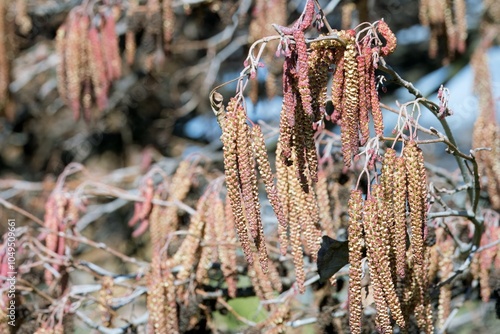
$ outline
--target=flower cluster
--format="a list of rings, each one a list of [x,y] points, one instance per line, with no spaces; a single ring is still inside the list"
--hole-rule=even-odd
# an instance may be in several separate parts
[[[173,0],[147,0],[145,3],[134,0],[129,2],[129,6],[127,12],[127,30],[125,36],[125,50],[126,60],[129,65],[133,65],[138,55],[141,61],[142,69],[148,72],[163,65],[166,53],[169,52],[174,33],[176,18],[173,8]],[[141,36],[139,48],[137,44],[138,36]]]
[[[452,59],[455,53],[465,53],[467,35],[466,4],[465,0],[446,1],[436,0],[423,0],[419,2],[419,17],[422,25],[430,27],[431,33],[429,48],[429,53],[430,57],[434,58],[438,55],[439,47],[439,41],[445,40],[448,43],[445,45],[447,52],[446,56],[448,60]]]
[[[366,246],[366,254],[369,265],[370,278],[377,310],[376,323],[379,331],[388,333],[393,331],[392,319],[402,329],[406,328],[413,309],[419,329],[432,333],[432,312],[428,297],[427,250],[424,242],[426,229],[427,201],[427,193],[426,176],[421,152],[413,140],[405,144],[401,157],[397,157],[394,149],[387,149],[382,165],[382,171],[379,184],[373,184],[364,201],[360,190],[353,190],[349,202],[349,256],[350,268],[349,303],[351,332],[361,333],[361,279],[364,275],[362,263],[363,250]],[[407,230],[410,237],[407,245]]]
[[[341,135],[344,164],[350,166],[353,155],[357,154],[359,147],[365,145],[370,136],[369,121],[370,112],[372,118],[376,136],[382,136],[384,127],[381,110],[379,104],[375,71],[378,66],[379,57],[391,54],[396,49],[396,37],[382,19],[376,24],[369,24],[367,28],[363,29],[356,34],[354,30],[342,31],[337,32],[339,37],[346,43],[342,53],[337,51],[332,87],[332,103],[335,108],[330,120],[340,123],[342,130]],[[386,41],[384,45],[381,40],[380,36]]]
[[[121,76],[121,60],[115,26],[115,16],[111,10],[103,10],[91,16],[84,6],[77,6],[71,10],[64,24],[58,28],[56,39],[56,47],[60,60],[57,68],[58,86],[59,93],[64,102],[70,107],[74,114],[75,119],[79,118],[82,111],[86,122],[95,119],[98,113],[103,111],[108,106],[108,93],[112,82]]]

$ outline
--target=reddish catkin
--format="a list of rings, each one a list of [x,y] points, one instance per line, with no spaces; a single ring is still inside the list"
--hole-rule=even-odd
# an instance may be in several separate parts
[[[397,40],[395,35],[384,20],[383,19],[379,21],[377,28],[378,32],[385,38],[386,42],[386,43],[381,49],[381,55],[386,56],[392,53],[393,53],[396,48],[397,44]]]
[[[314,0],[307,0],[307,2],[303,13],[301,17],[301,20],[299,20],[299,29],[303,31],[309,28],[313,21],[314,17]]]
[[[293,35],[295,40],[297,53],[297,61],[296,61],[298,80],[298,88],[303,109],[307,115],[311,116],[313,115],[312,102],[312,97],[310,88],[309,83],[309,71],[308,60],[309,56],[307,50],[307,45],[306,45],[304,32],[300,30],[296,30]]]
[[[372,64],[372,69],[369,71],[370,75],[370,90],[371,108],[371,112],[373,120],[375,132],[377,136],[383,136],[384,128],[382,111],[380,107],[379,98],[376,82],[375,70]]]
[[[333,76],[332,85],[332,102],[334,109],[334,111],[331,117],[332,122],[337,122],[341,120],[342,112],[342,98],[344,90],[344,60],[343,53],[339,51],[338,55],[343,54],[337,58],[339,58],[336,64],[335,72]]]
[[[284,112],[288,121],[288,126],[293,128],[295,125],[295,115],[297,103],[298,103],[294,89],[295,83],[294,75],[295,76],[294,64],[291,57],[286,57],[283,66],[283,100],[282,113]]]
[[[119,52],[118,43],[118,38],[116,34],[114,16],[110,13],[103,15],[104,23],[101,30],[101,43],[100,43],[106,66],[106,74],[109,81],[115,80],[121,76],[121,60]]]
[[[366,90],[366,85],[367,81],[365,79],[368,73],[367,71],[367,67],[370,64],[366,64],[366,59],[365,52],[371,52],[368,48],[362,48],[362,54],[356,57],[357,63],[357,69],[359,77],[360,77],[359,82],[359,124],[361,136],[360,141],[360,145],[364,146],[370,136],[369,121],[368,101],[365,96]]]
[[[349,272],[349,324],[351,333],[356,334],[361,333],[361,316],[362,312],[361,295],[362,257],[363,257],[362,250],[364,245],[363,232],[363,224],[362,220],[363,204],[362,193],[358,190],[352,190],[350,196],[348,203],[349,224],[348,229],[349,261],[350,265]]]
[[[98,29],[92,25],[88,32],[88,51],[89,59],[88,57],[89,66],[94,93],[98,109],[103,110],[107,107],[108,101],[108,93],[109,83],[106,77],[104,60],[100,45]]]

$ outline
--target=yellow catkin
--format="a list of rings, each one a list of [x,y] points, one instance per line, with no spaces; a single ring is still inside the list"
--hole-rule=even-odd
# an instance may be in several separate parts
[[[426,209],[425,205],[426,201],[425,194],[426,183],[425,172],[421,150],[417,147],[416,143],[412,141],[407,144],[403,150],[403,155],[405,162],[406,177],[408,184],[408,199],[411,221],[411,245],[413,257],[415,264],[422,267],[423,261],[424,245],[423,234],[425,222]]]
[[[194,266],[197,262],[199,255],[198,249],[199,247],[205,225],[205,216],[208,205],[208,189],[198,201],[195,214],[191,216],[187,235],[186,236],[181,245],[173,257],[167,261],[167,267],[171,268],[181,264],[182,266],[176,278],[182,281],[191,276]]]
[[[189,192],[192,182],[194,170],[195,169],[193,163],[187,160],[182,160],[179,164],[172,178],[169,188],[169,194],[167,201],[173,202],[178,201],[183,201]],[[176,206],[167,207],[166,215],[169,220],[165,219],[164,225],[168,225],[163,227],[163,234],[165,237],[168,231],[173,231],[177,230],[179,218],[177,212],[178,210]]]
[[[385,214],[382,218],[386,223],[390,231],[395,231],[388,236],[391,264],[391,269],[393,272],[393,277],[395,277],[396,269],[396,249],[398,240],[396,240],[395,227],[395,212],[394,208],[395,194],[395,178],[394,178],[396,163],[396,153],[394,149],[388,148],[385,153],[382,165],[382,169],[380,179],[380,183],[382,198],[384,204],[386,208],[384,209]]]
[[[216,261],[217,252],[212,245],[216,244],[216,214],[215,210],[218,194],[216,191],[212,191],[208,197],[207,202],[207,210],[203,218],[205,222],[203,237],[203,244],[200,257],[197,266],[195,275],[197,283],[205,285],[209,283],[208,271],[211,267],[213,262]]]
[[[252,146],[254,154],[256,158],[260,174],[265,186],[268,197],[272,207],[277,217],[280,231],[287,231],[288,224],[284,213],[283,206],[278,193],[278,190],[274,182],[274,176],[273,176],[265,144],[264,137],[262,130],[259,125],[253,125],[251,134],[252,138]],[[280,248],[283,255],[286,254],[287,245],[288,241],[285,233],[279,233]]]
[[[289,171],[288,174],[288,182],[290,183],[288,191],[288,195],[292,204],[290,208],[289,217],[290,239],[291,251],[295,268],[296,278],[296,282],[300,292],[303,293],[305,290],[304,284],[305,280],[305,276],[303,258],[303,252],[301,238],[301,214],[304,207],[299,206],[304,204],[300,200],[302,189],[295,175]],[[287,168],[293,168],[293,166]]]
[[[375,184],[372,188],[373,195],[376,202],[376,218],[372,221],[373,235],[375,243],[374,252],[377,252],[378,262],[378,268],[379,280],[382,286],[385,298],[391,312],[392,317],[401,328],[405,328],[406,325],[399,300],[397,295],[394,281],[392,275],[392,267],[390,259],[390,250],[391,246],[390,237],[390,233],[392,230],[389,225],[388,219],[391,215],[392,208],[386,201],[384,197],[383,188]]]
[[[272,284],[266,272],[264,272],[262,266],[258,260],[258,253],[255,257],[254,262],[252,268],[253,269],[249,274],[254,288],[257,287],[256,290],[260,292],[258,297],[262,300],[269,300],[275,298],[275,292],[273,288]]]
[[[176,287],[174,283],[174,277],[172,273],[167,270],[164,274],[163,285],[165,293],[165,318],[166,323],[167,333],[175,334],[180,333],[179,328],[179,324],[177,306],[177,302],[176,298],[178,294]]]
[[[81,78],[81,73],[80,69],[82,65],[81,62],[81,39],[79,35],[79,18],[75,11],[70,11],[66,24],[66,42],[65,44],[66,50],[64,54],[65,58],[64,60],[67,89],[67,93],[69,105],[75,116],[75,118],[79,116],[80,110],[81,86],[80,88]]]
[[[243,211],[240,191],[240,182],[238,170],[237,145],[237,133],[238,125],[236,115],[234,115],[234,101],[232,106],[230,101],[223,128],[223,133],[221,140],[223,144],[225,176],[229,202],[232,209],[235,225],[242,248],[249,264],[253,264],[253,257],[250,245],[250,239],[248,233],[246,216]]]
[[[264,272],[267,273],[268,260],[267,249],[263,229],[260,210],[260,204],[258,196],[258,192],[257,179],[255,167],[254,154],[252,147],[249,125],[246,122],[246,116],[243,109],[239,107],[237,110],[238,127],[237,148],[237,153],[238,165],[240,176],[242,200],[248,224],[249,229],[255,245],[259,254],[259,260]]]
[[[394,194],[393,198],[394,208],[394,233],[391,234],[391,240],[393,243],[393,249],[396,255],[396,271],[399,278],[404,278],[406,275],[406,237],[407,233],[406,210],[407,187],[406,186],[407,178],[405,170],[405,163],[402,157],[398,157],[395,159],[394,178]]]
[[[330,237],[334,237],[336,233],[336,230],[334,230],[334,225],[333,212],[331,208],[329,195],[328,188],[328,174],[323,170],[318,171],[318,181],[316,184],[316,192],[318,204],[320,222],[322,230]]]
[[[349,261],[350,265],[349,272],[349,324],[351,333],[356,334],[361,333],[361,316],[362,312],[361,297],[362,255],[363,257],[362,250],[364,245],[362,216],[363,208],[362,192],[358,190],[353,190],[351,193],[348,204],[349,222],[348,230],[349,252]]]
[[[452,259],[455,247],[452,238],[448,238],[439,244],[441,257],[439,261],[439,264],[441,280],[447,279],[453,271],[453,264]],[[437,326],[442,329],[445,322],[449,316],[451,311],[451,292],[452,284],[446,284],[440,288],[438,308],[438,313]]]
[[[322,233],[320,227],[320,219],[319,215],[318,206],[315,193],[313,191],[309,191],[309,193],[303,193],[301,198],[304,202],[305,210],[301,213],[304,217],[304,221],[306,222],[303,226],[304,233],[306,237],[306,241],[308,252],[313,262],[317,262],[317,254],[320,248],[321,244],[321,239]]]
[[[216,222],[215,227],[215,232],[218,254],[221,264],[221,268],[228,290],[228,295],[233,298],[236,296],[236,271],[235,273],[236,265],[236,243],[237,243],[234,224],[234,220],[232,214],[231,209],[228,202],[224,203],[220,197],[217,195],[214,203],[213,202]]]
[[[356,154],[359,146],[359,77],[357,69],[357,53],[353,35],[347,41],[347,45],[344,54],[344,91],[342,101],[342,128],[341,135],[343,159],[346,167],[350,166],[353,155]]]
[[[165,303],[166,303],[162,278],[160,264],[158,261],[152,261],[151,266],[151,271],[147,277],[147,283],[148,291],[146,303],[149,314],[148,323],[148,332],[155,333],[167,334],[166,316]]]
[[[280,245],[281,254],[286,256],[287,247],[289,243],[288,236],[288,232],[290,209],[291,209],[289,204],[290,200],[288,196],[290,183],[288,181],[288,168],[280,157],[282,150],[282,144],[278,141],[276,152],[276,175],[277,181],[276,186],[282,207],[284,216],[287,222],[287,226],[281,225],[283,224],[278,224],[278,234],[283,246]]]
[[[368,258],[370,262],[370,277],[373,289],[373,293],[377,311],[376,318],[375,318],[377,327],[381,333],[391,332],[392,328],[388,311],[389,307],[384,291],[384,285],[387,284],[387,278],[383,270],[384,263],[384,250],[382,245],[378,242],[378,238],[383,236],[378,236],[377,225],[382,222],[379,221],[377,198],[370,196],[365,202],[363,214],[363,221],[365,233],[365,240],[368,253]]]

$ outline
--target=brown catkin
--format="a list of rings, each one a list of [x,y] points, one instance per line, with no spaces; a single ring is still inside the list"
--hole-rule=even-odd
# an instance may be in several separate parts
[[[364,245],[362,217],[363,205],[362,193],[358,190],[352,190],[351,193],[348,204],[349,224],[348,229],[349,261],[350,265],[349,272],[349,323],[350,329],[352,334],[361,333],[361,316],[362,312],[361,297],[362,255],[363,257],[362,250]]]
[[[386,201],[383,187],[377,185],[373,185],[372,190],[373,195],[376,202],[377,218],[372,223],[373,233],[375,244],[374,251],[378,253],[378,271],[380,280],[386,301],[390,309],[392,317],[401,328],[405,328],[406,324],[401,308],[392,274],[393,271],[390,258],[391,238],[391,231],[389,219],[392,213],[392,206]]]
[[[246,120],[246,116],[241,105],[236,110],[238,123],[237,146],[237,159],[240,176],[242,200],[251,236],[259,253],[259,258],[263,270],[266,274],[268,261],[267,252],[260,212],[260,204],[258,194],[257,178],[256,174],[254,156],[251,145],[250,130]]]
[[[383,267],[388,265],[384,260],[384,249],[377,240],[382,237],[377,235],[378,230],[377,225],[382,222],[379,220],[377,198],[370,196],[365,202],[363,215],[363,219],[365,234],[365,240],[368,253],[368,257],[370,260],[370,276],[373,288],[373,293],[377,311],[376,320],[377,330],[382,333],[388,332],[392,332],[392,328],[388,311],[389,307],[384,291],[384,287],[387,282],[387,277]],[[378,190],[372,189],[373,193]]]
[[[332,93],[332,98],[331,98],[334,109],[334,111],[331,117],[332,122],[337,122],[341,119],[343,106],[342,105],[342,98],[344,90],[344,58],[342,52],[342,56],[337,56],[338,60],[337,59],[336,65],[335,72],[333,76],[331,89]],[[340,52],[337,53],[340,55]]]
[[[453,254],[455,249],[453,239],[447,237],[444,241],[439,244],[440,252],[440,257],[439,264],[441,280],[447,279],[453,272]],[[451,292],[452,284],[444,284],[440,289],[439,299],[438,306],[438,312],[437,327],[442,329],[445,322],[448,318],[451,312],[451,304],[452,290]]]
[[[67,89],[66,64],[66,57],[65,55],[67,47],[66,46],[67,41],[66,37],[67,31],[67,24],[62,24],[58,29],[56,33],[56,51],[59,57],[59,63],[56,69],[57,79],[57,84],[59,95],[64,103],[68,104],[69,100]],[[1,52],[0,53],[0,57],[2,57]],[[1,12],[0,15],[1,18]]]
[[[399,277],[403,278],[407,275],[405,274],[406,266],[406,237],[407,233],[406,212],[407,184],[407,176],[405,170],[405,163],[403,157],[398,157],[395,159],[394,178],[394,195],[393,199],[394,207],[394,232],[391,239],[393,243],[393,248],[396,255],[396,271]]]
[[[67,89],[67,93],[69,105],[73,112],[75,119],[79,118],[80,112],[80,107],[81,91],[80,87],[81,79],[81,69],[81,38],[80,34],[84,32],[79,32],[80,16],[74,11],[70,11],[66,24],[66,39],[65,48],[66,46],[65,58],[61,65],[65,64],[65,69]]]
[[[328,188],[328,175],[326,171],[320,170],[318,173],[318,181],[315,186],[316,191],[319,213],[321,228],[329,237],[334,237],[336,233],[334,226],[333,212],[331,208],[329,195]]]
[[[281,230],[287,230],[288,224],[283,210],[283,206],[280,200],[277,188],[274,182],[274,177],[271,168],[265,144],[264,136],[259,125],[253,125],[251,134],[253,140],[252,141],[252,146],[254,154],[256,158],[259,171],[264,183],[269,200],[278,220]],[[288,241],[285,234],[279,233],[281,254],[285,255]]]
[[[236,236],[234,218],[228,199],[224,204],[223,212],[218,217],[225,223],[223,233],[217,233],[218,238],[217,243],[222,246],[218,247],[219,253],[219,257],[221,261],[222,270],[228,289],[228,295],[233,298],[236,297],[237,287],[236,273],[237,261],[236,246],[237,240]],[[218,211],[221,209],[217,208],[215,209]],[[227,246],[223,245],[227,243]]]
[[[190,221],[187,234],[179,248],[173,257],[167,261],[167,267],[171,268],[181,264],[182,266],[177,275],[177,279],[184,280],[190,277],[193,271],[193,268],[199,259],[199,252],[200,242],[203,235],[206,222],[205,217],[208,206],[209,189],[199,198],[196,208],[196,213],[190,217]]]
[[[360,77],[358,95],[359,93],[359,118],[360,136],[361,134],[360,143],[362,146],[366,143],[370,136],[369,121],[369,116],[368,103],[369,101],[371,106],[371,101],[367,99],[365,95],[367,90],[366,88],[367,80],[364,79],[369,75],[368,69],[369,64],[366,63],[366,58],[365,53],[369,51],[371,55],[371,50],[368,48],[362,48],[362,54],[356,57],[357,63],[357,70]]]
[[[395,224],[394,197],[395,187],[394,178],[396,163],[396,153],[394,149],[388,148],[385,153],[382,165],[382,169],[380,179],[380,184],[382,196],[382,199],[386,207],[384,211],[385,213],[382,219],[385,220],[389,230],[391,231],[395,231]],[[395,240],[396,234],[394,233],[390,233],[388,241],[389,241],[389,248],[391,263],[390,267],[395,275],[396,272],[396,253],[395,249],[397,240]],[[396,278],[394,274],[392,278]]]
[[[357,63],[356,59],[357,55],[356,47],[354,41],[354,37],[352,37],[347,41],[347,45],[344,54],[344,91],[342,101],[342,126],[341,135],[343,159],[346,167],[351,165],[352,156],[357,153],[359,145],[359,77],[357,69]]]
[[[424,226],[426,222],[425,219],[426,209],[425,205],[426,197],[424,197],[426,189],[426,184],[425,169],[423,165],[423,159],[421,151],[417,146],[415,142],[412,141],[407,144],[403,150],[403,156],[405,163],[406,176],[408,184],[408,199],[411,221],[411,243],[413,258],[417,266],[422,266],[424,249],[423,236]]]
[[[301,293],[305,292],[304,281],[305,283],[305,276],[303,258],[303,252],[301,240],[301,214],[304,207],[299,206],[304,204],[300,199],[301,197],[302,189],[295,175],[289,171],[288,174],[289,189],[288,195],[291,200],[291,205],[289,215],[290,239],[291,251],[295,268],[296,277],[296,281],[298,288]],[[289,169],[294,168],[291,165]]]
[[[278,141],[276,152],[276,175],[277,181],[276,186],[280,200],[282,204],[283,213],[286,220],[286,226],[278,223],[278,230],[279,240],[284,243],[288,246],[289,242],[288,237],[288,227],[290,224],[289,218],[291,209],[290,203],[289,190],[290,185],[288,181],[288,177],[289,169],[285,164],[282,159],[278,158],[281,154],[282,150],[282,144]],[[287,247],[283,246],[282,248],[280,245],[280,248],[282,255],[286,255]]]
[[[146,303],[149,314],[148,323],[148,332],[155,333],[167,334],[166,313],[165,305],[166,303],[163,282],[161,272],[160,263],[157,261],[152,261],[151,266],[151,271],[147,276],[147,283],[148,291]]]
[[[233,100],[228,106],[228,111],[225,118],[221,140],[223,144],[225,176],[229,202],[231,206],[236,228],[241,245],[249,265],[253,263],[253,256],[251,251],[246,219],[243,211],[240,191],[240,177],[238,172],[237,139],[238,120],[234,112],[234,105],[235,101]]]

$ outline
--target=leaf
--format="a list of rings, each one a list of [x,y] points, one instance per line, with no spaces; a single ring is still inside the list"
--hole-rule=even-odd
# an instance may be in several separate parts
[[[320,250],[318,252],[318,259],[317,264],[318,270],[320,277],[320,281],[325,281],[332,276],[348,263],[348,257],[349,253],[348,246],[348,241],[339,241],[331,238],[327,236],[323,236]]]

